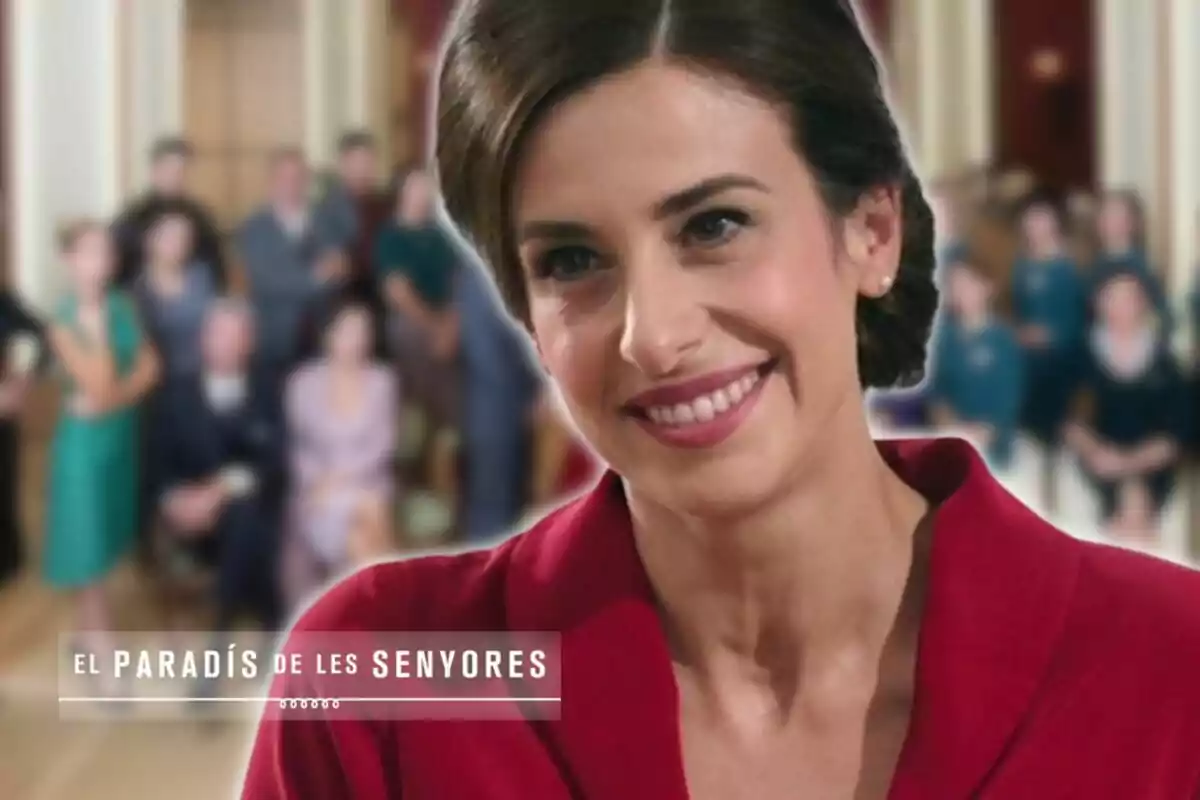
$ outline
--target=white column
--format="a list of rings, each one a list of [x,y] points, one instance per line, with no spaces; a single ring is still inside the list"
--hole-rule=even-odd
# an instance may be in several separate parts
[[[1104,186],[1136,188],[1150,206],[1154,205],[1158,189],[1157,163],[1152,155],[1158,148],[1157,123],[1160,117],[1158,97],[1159,23],[1154,3],[1130,2],[1126,0],[1100,0],[1098,14],[1100,32],[1097,106],[1100,120],[1100,181]]]
[[[304,146],[310,161],[316,165],[329,165],[334,152],[334,141],[344,116],[343,112],[346,96],[340,89],[342,82],[340,74],[344,62],[341,52],[342,38],[338,34],[341,27],[335,27],[343,18],[334,5],[324,0],[303,0],[304,91]]]
[[[11,0],[10,46],[14,66],[9,72],[11,99],[13,200],[12,273],[17,289],[34,305],[44,309],[50,306],[64,285],[54,237],[60,223],[77,216],[107,217],[116,210],[120,196],[119,111],[120,107],[119,0]]]
[[[154,141],[161,136],[182,134],[184,124],[183,114],[186,17],[186,0],[125,0],[123,11],[125,19],[123,43],[125,104],[124,149],[124,194],[136,193],[148,178],[148,153]]]
[[[939,177],[949,168],[946,146],[947,107],[949,98],[945,88],[946,71],[944,62],[945,48],[941,33],[945,0],[916,0],[915,9],[916,36],[918,44],[916,57],[917,75],[916,81],[919,139],[920,167],[928,177]]]
[[[969,166],[977,166],[990,162],[994,153],[994,110],[996,102],[993,41],[992,0],[962,0],[960,10],[962,25],[962,65],[965,119],[962,128],[964,132],[963,155]]]
[[[894,9],[892,85],[919,168],[926,178],[935,178],[990,161],[993,150],[992,134],[994,94],[991,37],[991,0],[898,0]]]
[[[305,144],[309,156],[315,164],[327,165],[332,162],[336,137],[348,128],[366,128],[375,134],[385,146],[388,124],[387,84],[388,8],[386,0],[340,0],[336,4],[324,0],[304,0],[305,88]]]
[[[1167,87],[1169,104],[1166,162],[1169,166],[1168,179],[1168,240],[1166,244],[1165,278],[1170,295],[1182,301],[1192,289],[1198,257],[1197,236],[1200,225],[1200,100],[1196,83],[1200,76],[1200,5],[1193,0],[1165,0],[1167,4]],[[1190,331],[1191,325],[1182,326]]]

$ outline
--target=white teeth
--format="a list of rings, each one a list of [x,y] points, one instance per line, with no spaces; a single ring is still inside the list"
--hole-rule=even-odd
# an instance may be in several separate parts
[[[654,406],[646,409],[647,416],[654,423],[668,425],[682,425],[707,422],[737,406],[749,393],[762,376],[756,371],[748,374],[715,391],[700,396],[687,403],[679,403],[672,406]]]

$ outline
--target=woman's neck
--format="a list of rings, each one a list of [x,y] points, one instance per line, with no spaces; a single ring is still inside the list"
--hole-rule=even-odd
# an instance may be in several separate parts
[[[976,331],[986,327],[990,320],[990,313],[986,308],[968,311],[958,310],[954,312],[959,324],[963,329],[971,331]]]
[[[682,518],[631,493],[630,504],[640,555],[660,601],[677,662],[722,706],[721,697],[733,697],[752,685],[772,691],[775,710],[785,716],[806,687],[841,674],[848,661],[877,669],[892,630],[919,626],[919,611],[901,614],[913,561],[913,537],[928,508],[926,501],[892,472],[877,450],[859,406],[849,402],[812,447],[812,454],[780,498],[742,518],[715,523]]]
[[[360,377],[362,373],[363,363],[358,361],[343,360],[330,358],[327,361],[329,371],[332,378],[341,381],[352,381]]]
[[[148,266],[148,275],[155,285],[160,288],[172,290],[181,285],[184,272],[184,265],[178,262],[164,261],[151,261]]]
[[[1133,254],[1134,248],[1132,241],[1116,240],[1110,240],[1103,243],[1102,249],[1106,256],[1117,258],[1127,257]]]
[[[103,306],[107,294],[105,288],[82,290],[76,292],[78,306],[82,309],[87,310],[94,310]]]

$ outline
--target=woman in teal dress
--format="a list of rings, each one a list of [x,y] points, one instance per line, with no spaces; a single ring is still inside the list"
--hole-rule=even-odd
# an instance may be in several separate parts
[[[1003,471],[1011,465],[1020,411],[1025,389],[1023,356],[1015,335],[1009,325],[995,316],[992,307],[994,288],[992,280],[965,256],[949,265],[945,285],[948,292],[948,305],[934,337],[934,353],[928,389],[933,408],[932,415],[939,427],[952,427],[963,431],[984,450],[992,466]]]
[[[49,339],[62,375],[62,406],[50,453],[46,536],[43,567],[44,576],[53,587],[79,592],[81,629],[99,633],[110,629],[102,582],[134,543],[138,520],[138,442],[137,403],[158,380],[159,361],[143,336],[131,299],[108,286],[115,259],[108,229],[94,221],[75,224],[63,234],[61,245],[72,288],[58,307],[50,326]]]

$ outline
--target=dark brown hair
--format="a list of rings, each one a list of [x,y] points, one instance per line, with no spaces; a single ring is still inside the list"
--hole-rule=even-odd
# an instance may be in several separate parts
[[[59,226],[56,235],[58,249],[61,254],[67,254],[72,252],[83,237],[92,232],[107,232],[108,228],[100,219],[84,217],[67,221]]]
[[[354,129],[343,133],[339,138],[337,144],[337,153],[343,156],[353,151],[364,149],[373,150],[375,146],[375,138],[370,132],[364,129]]]
[[[883,185],[897,185],[902,192],[903,240],[899,271],[891,289],[883,298],[860,298],[857,313],[859,372],[863,387],[910,386],[924,376],[926,347],[936,306],[933,220],[881,87],[879,67],[848,0],[464,0],[448,30],[437,87],[436,167],[446,211],[487,262],[511,314],[528,324],[527,296],[511,232],[510,203],[512,176],[525,139],[557,101],[654,56],[736,80],[750,92],[781,107],[792,125],[795,149],[815,175],[828,212],[836,218],[851,212],[867,190]]]
[[[189,160],[194,154],[193,146],[185,139],[177,136],[167,136],[155,141],[151,149],[150,159],[152,163],[157,163],[166,157],[178,156]]]

